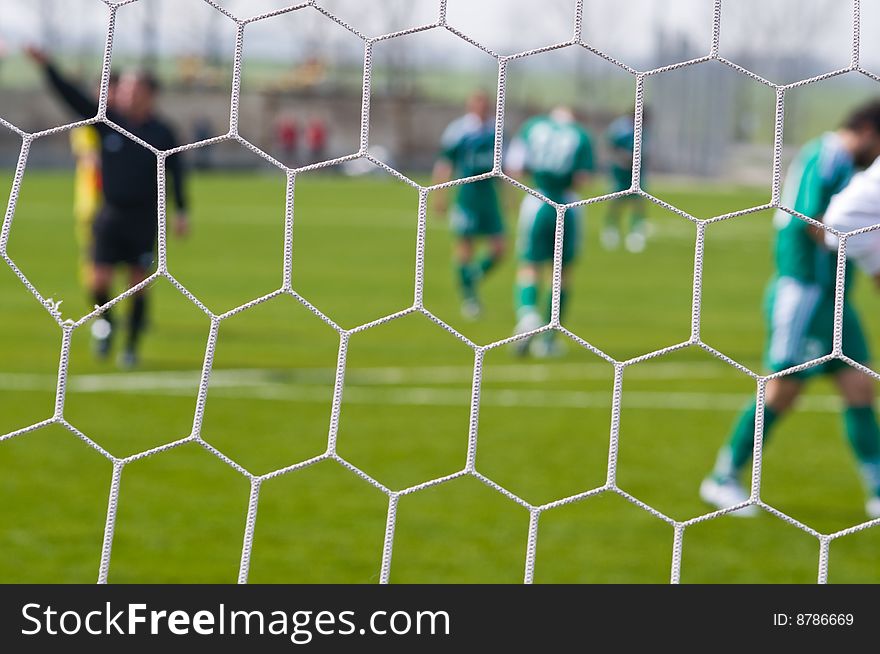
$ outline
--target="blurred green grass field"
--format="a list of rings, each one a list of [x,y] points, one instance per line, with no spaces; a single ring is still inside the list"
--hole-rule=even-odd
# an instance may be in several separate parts
[[[394,491],[462,470],[467,456],[473,350],[423,316],[412,315],[351,335],[338,433],[338,455]],[[279,297],[221,322],[201,433],[208,443],[256,475],[317,456],[326,451],[339,338],[335,331],[290,297]],[[607,470],[613,369],[601,359],[571,341],[564,358],[551,361],[516,360],[502,347],[486,353],[476,457],[476,470],[532,504],[547,503],[603,485]],[[413,304],[418,193],[396,180],[303,174],[295,182],[293,288],[343,328],[352,328]],[[248,479],[198,445],[188,444],[124,466],[109,578],[110,582],[234,582],[237,577],[249,495]],[[624,491],[681,521],[707,512],[696,491],[734,417],[756,388],[753,380],[699,349],[689,348],[630,367],[624,375],[617,483]],[[0,442],[0,580],[8,582],[93,582],[97,577],[112,465],[57,424]],[[87,326],[74,332],[64,416],[114,456],[125,457],[190,434],[209,329],[208,317],[164,279],[152,288],[152,320],[139,370],[128,374],[91,359]],[[262,483],[249,579],[254,582],[376,582],[379,576],[388,500],[383,493],[335,461],[326,461]],[[689,339],[696,227],[684,218],[651,206],[652,239],[643,255],[601,251],[597,235],[605,207],[599,203],[588,210],[584,256],[574,272],[567,328],[614,357],[626,359]],[[169,271],[211,310],[220,313],[279,288],[282,279],[285,187],[282,174],[200,174],[192,179],[193,233],[187,241],[168,240]],[[529,511],[472,477],[462,477],[400,498],[391,571],[391,582],[519,582],[523,579]],[[539,521],[535,573],[536,582],[666,582],[670,577],[673,528],[613,493],[547,510]],[[814,384],[800,409],[781,425],[764,457],[763,499],[824,534],[863,522],[863,495],[841,428],[831,385],[821,380]],[[766,211],[711,225],[705,235],[702,340],[758,371],[762,341],[761,294],[770,271],[771,217]],[[820,544],[815,538],[766,513],[751,521],[726,517],[692,526],[683,533],[682,582],[815,582]],[[51,417],[62,332],[5,264],[0,272],[0,435]],[[89,309],[75,276],[71,175],[33,170],[25,175],[9,242],[9,253],[34,286],[61,304],[64,317],[77,319]],[[451,240],[443,217],[429,212],[424,281],[426,308],[481,345],[506,337],[513,327],[513,256],[482,288],[486,314],[479,323],[460,320],[450,261]],[[687,188],[657,186],[650,191],[701,219],[767,202],[767,190],[695,184]],[[880,529],[868,530],[833,541],[830,551],[830,582],[880,582]],[[864,279],[856,295],[876,349],[880,302]],[[511,234],[519,196],[512,188],[507,197]],[[3,171],[0,180],[8,189],[12,171]]]

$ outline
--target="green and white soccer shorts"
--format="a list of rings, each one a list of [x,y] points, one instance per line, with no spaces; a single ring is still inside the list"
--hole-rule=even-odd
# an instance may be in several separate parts
[[[497,202],[491,201],[476,203],[463,203],[457,202],[453,205],[450,215],[450,225],[454,234],[460,238],[486,237],[499,235],[504,233],[504,222]]]
[[[632,185],[632,168],[624,168],[617,166],[611,166],[609,170],[609,176],[611,184],[611,192],[617,192],[626,191],[630,189]]]
[[[828,289],[812,283],[806,283],[791,277],[778,277],[770,283],[765,299],[765,307],[769,337],[765,352],[765,363],[770,372],[777,372],[829,354],[833,345],[834,309],[835,300],[834,289]],[[843,353],[857,362],[868,365],[870,361],[869,350],[857,311],[845,299],[843,311]],[[800,372],[795,375],[804,378],[818,374],[832,374],[847,366],[842,361],[835,359]]]
[[[517,248],[521,260],[530,263],[549,263],[553,261],[555,247],[556,209],[532,195],[526,195],[521,205],[518,225]],[[564,265],[574,262],[580,251],[581,219],[581,209],[575,208],[566,210],[564,221],[564,235],[562,247],[562,260]],[[574,201],[576,197],[572,195],[565,199],[569,202]]]
[[[632,183],[632,169],[629,167],[623,167],[612,165],[608,170],[610,185],[610,191],[613,193],[621,192],[630,190]],[[647,177],[644,165],[641,170],[640,179],[640,185],[644,190]]]

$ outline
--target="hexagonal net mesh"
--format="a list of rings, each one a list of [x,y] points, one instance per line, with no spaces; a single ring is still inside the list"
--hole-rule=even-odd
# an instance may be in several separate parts
[[[238,577],[240,583],[247,582],[262,482],[331,459],[384,493],[388,500],[384,545],[376,555],[381,562],[380,583],[390,580],[398,503],[400,498],[463,476],[472,477],[529,511],[527,547],[524,553],[524,582],[533,582],[539,520],[545,511],[604,493],[615,494],[674,528],[670,580],[676,584],[681,576],[683,539],[688,528],[752,504],[818,539],[818,581],[827,581],[830,543],[836,538],[880,524],[878,519],[833,533],[821,533],[765,503],[761,497],[761,451],[765,386],[770,379],[839,359],[877,378],[877,374],[847,357],[842,350],[843,297],[847,239],[860,232],[842,233],[784,206],[781,197],[782,138],[786,92],[852,71],[873,77],[859,66],[860,2],[852,0],[852,58],[849,67],[783,86],[766,79],[719,55],[723,0],[714,0],[713,32],[710,50],[705,56],[650,70],[637,70],[593,46],[582,37],[584,0],[577,0],[571,19],[571,37],[561,43],[508,55],[500,55],[447,22],[446,0],[437,0],[436,22],[369,38],[314,0],[244,19],[238,17],[212,0],[202,0],[237,25],[229,129],[225,135],[160,151],[107,119],[107,95],[117,13],[138,0],[99,0],[107,6],[107,27],[99,107],[93,118],[34,133],[25,132],[0,117],[0,124],[21,137],[21,148],[0,237],[0,254],[21,282],[53,318],[62,332],[54,412],[50,418],[0,436],[2,442],[55,423],[65,428],[111,462],[113,469],[98,575],[99,584],[108,580],[122,473],[129,463],[190,443],[197,444],[250,480],[250,492]],[[146,279],[76,321],[63,319],[57,302],[40,294],[6,251],[29,150],[37,139],[101,121],[152,152],[158,160],[158,262],[156,271]],[[624,376],[629,366],[687,347],[697,347],[753,378],[756,385],[757,409],[751,491],[746,503],[684,521],[676,521],[617,486],[618,441]],[[600,486],[547,504],[533,505],[482,474],[475,466],[484,354],[520,338],[555,329],[614,366],[614,379],[606,482]],[[474,358],[466,465],[457,472],[400,490],[390,489],[341,457],[336,451],[336,435],[344,394],[348,342],[351,336],[410,314],[421,314],[471,348]],[[708,224],[769,209],[781,210],[839,237],[833,352],[825,356],[772,375],[759,375],[701,340],[702,280],[705,230]],[[64,418],[71,335],[110,307],[162,277],[211,319],[192,429],[188,437],[122,458],[111,454]],[[261,475],[255,475],[205,441],[200,433],[219,328],[222,321],[281,295],[291,296],[338,333],[339,346],[327,447],[322,455]],[[615,359],[567,329],[559,320],[565,210],[634,193],[696,224],[690,339],[628,360]],[[431,313],[423,303],[427,200],[432,191],[491,177],[499,178],[555,207],[557,214],[552,282],[552,316],[549,324],[533,332],[480,346]],[[772,193],[768,204],[702,220],[645,192],[640,183],[645,80],[653,75],[710,61],[719,62],[776,92]],[[298,174],[356,159],[365,159],[419,191],[419,205],[413,304],[407,309],[346,330],[296,292],[292,284],[293,250],[293,186]],[[506,72],[511,61],[571,46],[584,48],[631,75],[634,85],[634,143],[632,187],[626,191],[566,204],[556,203],[504,173],[502,166],[502,143],[505,121]],[[287,192],[283,283],[277,290],[218,315],[213,312],[169,272],[166,243],[165,160],[172,154],[226,141],[235,141],[287,174]],[[372,50],[378,42],[429,30],[445,31],[484,51],[498,62],[495,157],[493,169],[485,174],[435,185],[420,185],[369,153]],[[317,11],[363,41],[363,79],[359,150],[352,154],[298,168],[289,168],[241,136],[239,129],[243,41],[249,26],[274,16],[301,11]]]

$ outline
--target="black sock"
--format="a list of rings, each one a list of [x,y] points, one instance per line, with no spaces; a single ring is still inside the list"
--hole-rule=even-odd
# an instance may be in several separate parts
[[[129,329],[127,347],[133,351],[136,347],[139,339],[146,325],[146,316],[147,306],[145,293],[141,292],[136,294],[132,298],[132,307],[129,322]]]
[[[109,291],[93,291],[93,298],[95,306],[104,306],[110,299]],[[112,325],[111,309],[108,307],[100,317],[106,320]]]

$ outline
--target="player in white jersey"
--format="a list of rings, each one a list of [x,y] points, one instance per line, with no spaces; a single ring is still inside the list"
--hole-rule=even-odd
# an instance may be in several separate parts
[[[876,159],[868,169],[857,174],[846,188],[833,198],[825,214],[824,223],[841,232],[849,232],[880,224],[880,159]],[[846,250],[847,257],[851,259],[880,286],[880,228],[875,230],[849,237]],[[838,238],[830,232],[825,237],[827,245],[835,250],[838,246]]]

